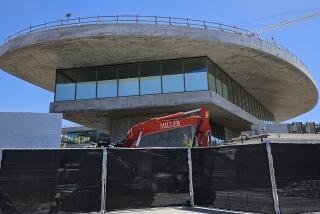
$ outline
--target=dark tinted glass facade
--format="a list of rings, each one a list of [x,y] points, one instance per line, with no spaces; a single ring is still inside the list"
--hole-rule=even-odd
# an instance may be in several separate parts
[[[148,62],[113,65],[94,67],[69,69],[57,70],[56,82],[55,101],[90,99],[114,97],[127,96],[134,96],[152,94],[171,93],[182,92],[211,90],[259,119],[268,122],[273,121],[273,115],[259,102],[219,67],[207,57],[196,57],[192,58],[178,59]]]
[[[209,59],[207,57],[208,67],[208,81],[209,89],[215,92],[229,101],[234,104],[241,108],[247,112],[253,115],[257,118],[266,122],[270,122],[274,121],[274,115],[270,112],[258,101],[233,79],[229,76],[218,66]]]

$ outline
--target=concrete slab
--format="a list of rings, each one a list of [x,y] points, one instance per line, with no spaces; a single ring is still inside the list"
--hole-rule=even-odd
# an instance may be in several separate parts
[[[313,108],[318,100],[318,92],[316,83],[306,66],[294,56],[284,50],[274,46],[256,38],[241,34],[237,34],[219,30],[205,29],[177,26],[142,24],[87,24],[89,25],[74,26],[38,31],[12,40],[0,47],[0,68],[20,78],[51,91],[54,91],[56,69],[120,63],[137,62],[199,56],[208,56],[268,109],[275,117],[277,121],[286,120],[297,116]],[[165,103],[180,104],[183,98],[173,99],[159,97],[153,101],[157,103]]]
[[[174,113],[181,111],[187,111],[203,107],[209,108],[210,116],[210,120],[216,122],[237,132],[249,130],[251,124],[256,124],[262,122],[239,107],[233,104],[212,91],[197,91],[195,92],[187,92],[167,94],[162,94],[138,96],[113,98],[108,98],[87,100],[67,101],[52,102],[50,106],[50,112],[64,113],[64,118],[94,129],[97,129],[106,133],[110,134],[110,128],[114,123],[113,128],[122,126],[124,127],[115,130],[112,135],[123,136],[130,127],[127,122],[140,118],[139,122],[160,115]]]

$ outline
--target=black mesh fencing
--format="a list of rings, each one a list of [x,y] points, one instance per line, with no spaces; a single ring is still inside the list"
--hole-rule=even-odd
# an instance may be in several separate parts
[[[2,158],[0,182],[0,196],[1,202],[0,207],[3,213],[30,213],[37,212],[41,210],[46,211],[52,209],[51,204],[52,200],[55,196],[55,192],[54,188],[57,178],[54,161],[56,157],[56,151],[36,151],[28,150],[30,151],[16,150],[4,150]]]
[[[75,149],[71,150],[4,150],[1,168],[0,181],[0,212],[7,213],[55,213],[100,211],[101,192],[102,154],[103,150],[82,150]]]
[[[274,209],[268,161],[265,144],[253,145],[229,146],[203,149],[199,148],[192,149],[192,163],[193,175],[194,199],[196,205],[207,206],[224,209],[265,213],[274,213]]]
[[[187,149],[109,149],[107,157],[107,195],[106,206],[107,210],[121,209],[141,207],[154,207],[180,205],[188,205],[190,200],[189,191],[189,174],[187,158]]]
[[[191,206],[193,199],[195,205],[248,212],[269,213],[275,213],[275,207],[272,193],[278,196],[281,213],[307,213],[320,211],[320,144],[283,144],[271,143],[272,158],[267,154],[266,143],[248,145],[234,145],[209,148],[148,148],[134,149],[112,148],[106,150],[98,149],[29,150],[4,150],[0,174],[0,213],[80,213],[99,212],[104,205],[107,210],[168,206]],[[271,180],[275,180],[278,189],[272,188]],[[272,172],[273,163],[275,178]],[[189,174],[189,166],[193,171]]]
[[[320,144],[275,144],[271,144],[275,172],[275,176],[277,185],[279,201],[281,213],[307,213],[320,211]]]

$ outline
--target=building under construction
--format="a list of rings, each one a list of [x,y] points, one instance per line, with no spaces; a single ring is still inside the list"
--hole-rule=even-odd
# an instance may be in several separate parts
[[[201,118],[189,117],[205,125],[206,130],[196,130],[208,138],[197,138],[207,149],[181,145],[177,148],[163,148],[163,146],[178,146],[179,138],[189,137],[195,127],[184,128],[177,132],[164,132],[159,136],[151,138],[149,142],[166,141],[160,148],[141,148],[35,149],[5,149],[1,163],[0,184],[0,213],[101,213],[122,209],[179,206],[176,210],[206,213],[225,213],[214,209],[262,213],[312,213],[320,210],[320,196],[319,137],[319,127],[315,123],[273,124],[298,116],[313,108],[317,103],[319,96],[316,82],[304,64],[287,50],[259,38],[257,34],[232,26],[198,20],[151,16],[99,16],[72,19],[69,14],[68,19],[31,26],[12,35],[0,47],[0,68],[11,74],[55,93],[49,112],[63,113],[64,118],[88,127],[80,129],[65,130],[63,140],[75,145],[98,141],[102,138],[115,142],[125,137],[127,131],[132,125],[152,117],[165,118],[193,113],[192,109],[200,109]],[[42,136],[37,142],[43,143],[45,139],[59,138],[60,127],[51,133],[47,129],[54,129],[51,122],[46,122],[50,127],[42,127]],[[219,143],[237,136],[242,132],[240,138],[229,141],[230,145],[208,146],[211,131],[213,135],[213,143]],[[22,135],[25,146],[36,142]],[[31,123],[27,118],[22,129],[27,132]],[[37,128],[42,121],[53,121],[44,116],[33,128]],[[273,130],[283,130],[287,133],[265,134]],[[142,130],[139,135],[135,134],[135,143],[140,141]],[[9,128],[7,132],[12,135],[13,129]],[[167,123],[164,127],[169,129],[171,125]],[[251,133],[242,133],[252,128]]]
[[[210,120],[215,141],[222,141],[239,135],[242,131],[249,130],[252,124],[280,122],[295,117],[312,109],[318,101],[318,91],[316,83],[306,66],[296,57],[286,50],[260,39],[256,34],[231,26],[203,21],[168,17],[146,16],[100,16],[62,20],[29,27],[11,36],[0,48],[0,68],[13,75],[55,93],[49,112],[62,113],[65,119],[100,131],[110,136],[111,141],[117,141],[125,136],[126,132],[133,124],[155,116],[204,107],[210,111]]]

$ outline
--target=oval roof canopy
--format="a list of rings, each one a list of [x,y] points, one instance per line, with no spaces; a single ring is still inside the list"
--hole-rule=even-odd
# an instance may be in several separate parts
[[[318,91],[315,81],[306,67],[295,57],[284,50],[254,37],[218,30],[166,25],[134,24],[86,24],[88,25],[73,26],[44,30],[28,34],[11,40],[0,47],[0,68],[11,74],[50,91],[54,91],[56,69],[78,67],[93,66],[110,64],[159,60],[199,56],[207,56],[217,64],[274,114],[276,121],[282,121],[295,117],[313,108],[318,100]]]

